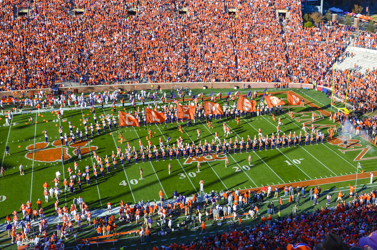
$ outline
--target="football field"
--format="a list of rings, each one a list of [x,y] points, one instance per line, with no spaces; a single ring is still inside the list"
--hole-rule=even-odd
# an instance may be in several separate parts
[[[261,150],[240,151],[217,155],[186,158],[173,156],[172,161],[167,155],[165,161],[160,157],[159,161],[146,159],[144,164],[140,158],[137,165],[133,159],[129,165],[126,159],[122,167],[119,158],[116,170],[111,163],[111,172],[95,180],[91,175],[90,185],[83,181],[81,192],[76,188],[74,195],[63,190],[63,181],[58,185],[62,192],[59,201],[59,206],[70,206],[74,197],[81,196],[88,205],[90,210],[105,208],[107,203],[119,204],[121,200],[127,203],[135,203],[141,200],[148,201],[159,200],[159,190],[163,191],[165,197],[171,199],[174,191],[189,196],[199,191],[199,181],[204,179],[204,192],[254,188],[264,186],[307,181],[345,175],[356,174],[357,162],[361,163],[365,172],[376,170],[376,147],[362,137],[354,135],[347,148],[343,147],[343,136],[350,136],[341,134],[332,141],[327,141],[328,129],[335,124],[326,117],[320,118],[320,110],[335,112],[328,109],[330,101],[314,90],[294,91],[307,101],[304,106],[284,106],[282,114],[276,115],[276,121],[281,118],[282,123],[280,135],[292,133],[300,134],[304,122],[309,129],[312,123],[325,134],[325,141],[305,146],[304,140],[301,146],[294,146],[276,149]],[[38,198],[42,200],[46,215],[51,214],[54,210],[55,198],[50,198],[48,203],[44,203],[43,184],[47,181],[50,186],[54,186],[55,172],[60,171],[64,180],[69,177],[68,168],[73,168],[76,161],[81,172],[85,172],[85,166],[92,166],[96,163],[93,157],[94,150],[102,158],[111,157],[112,151],[116,153],[119,146],[124,153],[127,142],[138,150],[140,139],[145,147],[147,143],[148,130],[152,131],[152,144],[158,146],[160,138],[165,144],[169,136],[173,145],[180,136],[186,144],[212,142],[217,131],[221,141],[225,140],[223,129],[224,122],[232,130],[229,138],[241,140],[258,135],[258,130],[262,129],[263,135],[275,134],[277,124],[270,115],[240,117],[240,125],[232,118],[212,119],[213,128],[209,128],[203,119],[187,127],[186,122],[150,125],[137,127],[126,127],[103,131],[98,136],[96,129],[93,139],[89,132],[89,141],[77,139],[67,145],[61,145],[58,128],[63,125],[63,133],[69,134],[68,120],[74,125],[73,130],[76,136],[76,128],[84,132],[83,119],[89,118],[89,124],[94,122],[91,110],[72,107],[64,112],[64,118],[58,119],[56,114],[50,108],[38,114],[35,110],[29,114],[15,114],[11,124],[6,127],[4,115],[0,121],[0,140],[1,164],[5,170],[5,176],[0,179],[0,220],[15,210],[19,211],[21,204],[31,200],[34,208]],[[122,107],[118,102],[116,113],[109,107],[96,106],[97,119],[109,115],[117,117],[117,111],[134,112],[131,106]],[[82,156],[81,161],[75,154],[76,145],[81,147]],[[20,176],[18,168],[22,162],[26,175]],[[287,95],[280,92],[276,94],[270,93],[286,100]],[[6,144],[10,147],[11,156],[5,156]],[[126,141],[121,144],[119,140],[120,132]],[[45,143],[44,131],[48,132],[48,143]],[[293,119],[289,116],[288,109],[294,113]],[[198,160],[202,164],[199,172],[197,168]],[[250,154],[252,158],[251,166],[247,161]],[[225,157],[230,162],[225,169]],[[143,179],[140,178],[140,169],[143,169]],[[170,175],[168,169],[169,162],[172,166]],[[198,128],[201,132],[201,139],[197,135]],[[261,96],[257,96],[257,102],[261,102]],[[182,125],[182,133],[178,129],[178,125]],[[316,119],[312,122],[312,111]],[[33,117],[33,125],[29,118]],[[234,105],[231,100],[228,105]],[[65,159],[62,163],[62,153]],[[319,185],[324,180],[318,180]]]

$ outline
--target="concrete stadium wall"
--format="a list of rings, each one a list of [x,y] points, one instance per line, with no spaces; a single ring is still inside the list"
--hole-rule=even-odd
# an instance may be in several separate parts
[[[114,91],[120,89],[124,91],[135,90],[149,90],[153,88],[155,89],[159,86],[163,89],[170,89],[176,86],[179,88],[200,89],[206,87],[212,89],[216,89],[233,88],[238,86],[241,90],[245,84],[246,89],[250,84],[250,88],[254,89],[259,88],[274,88],[275,83],[255,82],[217,82],[213,83],[203,82],[187,82],[185,83],[165,83],[131,84],[104,85],[96,85],[73,87],[60,87],[59,89],[62,91],[72,91],[77,89],[78,93],[98,92],[109,91]],[[10,96],[19,97],[23,95],[26,97],[36,94],[39,90],[37,89],[32,89],[30,90],[20,90],[0,92],[1,96]],[[313,84],[290,83],[289,86],[291,88],[313,88]],[[39,89],[49,93],[52,91],[48,88],[44,89]]]

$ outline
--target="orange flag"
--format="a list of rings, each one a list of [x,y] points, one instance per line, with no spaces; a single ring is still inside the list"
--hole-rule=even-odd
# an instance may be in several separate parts
[[[163,112],[158,112],[154,110],[146,108],[145,109],[146,119],[147,123],[161,123],[165,121],[166,120],[165,116]]]
[[[178,119],[189,119],[194,120],[195,118],[195,114],[196,108],[195,106],[183,105],[184,106],[177,104],[177,111]]]
[[[271,96],[265,96],[265,99],[267,104],[269,108],[274,107],[274,106],[285,105],[285,102],[278,98],[279,97]]]
[[[216,115],[221,114],[222,116],[223,112],[222,109],[220,105],[220,104],[212,102],[206,101],[204,102],[204,106],[205,114],[207,115],[211,114]]]
[[[295,94],[291,92],[287,92],[287,96],[288,104],[291,105],[301,105],[302,103],[299,97]]]
[[[253,101],[249,100],[243,96],[239,96],[239,98],[237,106],[237,110],[239,110],[247,112],[255,112],[256,110],[256,101],[252,100]]]
[[[135,126],[139,127],[139,123],[138,119],[136,119],[133,115],[120,111],[119,112],[118,116],[119,122],[119,126],[123,127],[126,126]]]

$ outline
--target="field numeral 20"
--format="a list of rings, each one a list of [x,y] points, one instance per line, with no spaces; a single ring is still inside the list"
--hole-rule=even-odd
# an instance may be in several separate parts
[[[190,172],[189,171],[188,176],[192,178],[196,177],[196,173],[194,172]],[[182,173],[179,173],[181,174],[177,174],[179,175],[179,179],[183,179],[186,178],[186,175]]]
[[[292,160],[293,164],[301,164],[301,161],[298,159],[294,159]],[[292,163],[290,161],[286,160],[285,161],[288,165],[292,165]]]
[[[246,171],[249,171],[250,169],[250,167],[246,165],[242,166],[242,169]],[[241,169],[239,167],[236,166],[232,168],[235,169],[235,172],[241,172]]]

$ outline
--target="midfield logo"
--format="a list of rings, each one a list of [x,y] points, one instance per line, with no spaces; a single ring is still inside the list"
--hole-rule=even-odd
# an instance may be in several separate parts
[[[35,144],[35,148],[33,144],[26,147],[28,151],[25,156],[27,159],[42,162],[50,162],[61,161],[62,157],[62,152],[64,156],[64,161],[71,159],[73,157],[68,153],[69,149],[74,149],[72,153],[77,156],[76,147],[80,145],[81,151],[81,155],[85,155],[92,151],[99,149],[97,146],[91,146],[89,150],[88,145],[91,141],[79,141],[75,143],[71,143],[71,138],[68,138],[68,147],[61,147],[61,140],[56,140],[51,143],[47,142],[40,142]],[[34,152],[34,158],[32,157]]]
[[[203,156],[195,157],[197,156],[187,158],[185,162],[183,163],[186,165],[193,163],[195,163],[200,162],[200,163],[216,161],[222,161],[226,159],[227,157],[225,155],[221,154],[218,155],[218,157],[216,153],[214,154]]]

